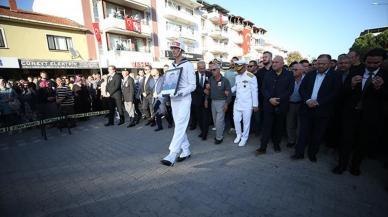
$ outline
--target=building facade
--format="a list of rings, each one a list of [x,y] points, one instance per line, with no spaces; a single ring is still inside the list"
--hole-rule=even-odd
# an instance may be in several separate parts
[[[93,35],[91,31],[82,25],[74,21],[60,17],[26,11],[18,9],[15,1],[10,1],[10,7],[0,6],[0,42],[0,66],[3,76],[9,76],[10,73],[17,77],[24,75],[38,73],[38,71],[45,70],[51,73],[81,73],[93,70],[97,70],[99,67],[97,62],[91,58],[88,48],[87,39],[87,35]]]

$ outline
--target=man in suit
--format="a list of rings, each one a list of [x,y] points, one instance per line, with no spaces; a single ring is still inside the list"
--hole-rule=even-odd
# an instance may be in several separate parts
[[[128,128],[131,127],[135,126],[135,122],[134,117],[135,117],[134,106],[134,98],[135,88],[134,79],[129,75],[129,71],[125,68],[122,72],[123,77],[122,84],[121,88],[123,96],[125,110],[126,110],[129,116],[129,123]]]
[[[365,69],[357,71],[351,71],[351,74],[344,84],[344,95],[343,118],[343,140],[340,147],[338,166],[333,169],[333,173],[338,174],[342,174],[346,169],[351,156],[352,155],[349,172],[353,175],[358,176],[361,174],[360,166],[363,159],[368,152],[372,149],[377,150],[382,135],[383,119],[383,103],[387,96],[387,87],[385,83],[388,77],[382,68],[383,59],[386,58],[386,51],[383,49],[373,49],[367,53],[365,61]]]
[[[120,116],[120,120],[118,124],[119,125],[125,124],[124,123],[124,111],[123,107],[122,98],[121,85],[122,77],[120,74],[116,73],[116,67],[112,65],[108,67],[108,79],[106,87],[106,90],[109,94],[109,102],[110,112],[108,117],[109,119],[108,123],[104,125],[106,126],[110,126],[114,124],[115,107],[117,110]]]
[[[283,57],[277,55],[272,61],[272,70],[268,72],[264,78],[261,90],[263,94],[263,101],[262,101],[264,112],[263,129],[260,148],[256,150],[256,154],[265,154],[270,137],[272,137],[275,152],[280,152],[281,150],[280,145],[283,134],[285,130],[285,126],[284,126],[289,105],[289,99],[294,89],[294,78],[291,72],[283,68],[284,62]]]
[[[259,93],[258,94],[259,107],[258,116],[258,123],[256,123],[256,134],[260,134],[262,130],[263,121],[264,117],[263,102],[263,95],[261,90],[264,78],[266,74],[270,71],[271,71],[272,63],[272,53],[268,51],[264,51],[262,59],[262,63],[264,66],[263,68],[259,69],[255,75],[257,79]]]
[[[155,124],[151,117],[153,117],[154,113],[153,104],[153,90],[155,83],[155,82],[151,74],[151,69],[153,68],[149,65],[148,65],[144,67],[145,75],[145,76],[141,86],[142,99],[142,103],[143,113],[148,121],[145,125],[149,125],[154,126]]]
[[[197,64],[197,70],[195,74],[196,78],[196,89],[191,93],[192,97],[192,111],[191,115],[194,119],[191,121],[196,120],[195,125],[197,120],[198,122],[201,133],[198,136],[204,140],[208,139],[207,138],[209,126],[210,113],[210,109],[209,108],[205,108],[204,104],[206,96],[205,92],[205,88],[209,81],[209,76],[206,74],[208,74],[206,70],[206,63],[203,61],[199,61]]]
[[[308,156],[311,162],[317,162],[316,154],[319,152],[319,147],[326,130],[332,110],[332,108],[339,90],[341,81],[335,72],[330,69],[331,63],[331,56],[327,54],[323,54],[318,57],[316,67],[317,65],[317,70],[310,73],[306,74],[300,86],[299,92],[301,96],[302,101],[300,113],[300,129],[298,141],[295,149],[295,153],[291,158],[296,160],[304,158],[305,147],[308,146]]]

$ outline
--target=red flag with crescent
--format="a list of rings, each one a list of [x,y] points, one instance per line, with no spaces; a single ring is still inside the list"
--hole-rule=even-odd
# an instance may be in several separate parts
[[[243,52],[244,55],[248,53],[249,53],[250,48],[251,36],[251,30],[249,29],[245,29],[242,31],[243,41],[243,42],[241,46],[242,46]]]
[[[102,42],[101,37],[99,26],[99,23],[92,23],[92,25],[94,33],[95,36],[97,41],[99,42],[97,43],[101,43]]]

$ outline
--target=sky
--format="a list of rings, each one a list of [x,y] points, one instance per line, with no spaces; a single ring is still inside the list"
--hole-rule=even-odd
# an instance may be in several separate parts
[[[310,59],[316,57],[320,54],[325,53],[331,54],[334,59],[341,53],[346,53],[360,33],[366,29],[388,26],[388,0],[264,0],[208,0],[205,2],[218,4],[228,10],[232,14],[241,16],[253,22],[258,26],[267,30],[267,39],[275,44],[285,48],[290,52],[295,51],[301,52],[303,56]],[[17,0],[18,7],[24,9],[31,10],[33,0]],[[8,0],[0,0],[0,5],[8,5]],[[373,5],[374,1],[380,3],[380,5]]]

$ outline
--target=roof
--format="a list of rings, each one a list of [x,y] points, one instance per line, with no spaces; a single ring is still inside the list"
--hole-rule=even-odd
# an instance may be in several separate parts
[[[379,33],[384,31],[388,29],[388,27],[379,27],[381,28],[377,28],[367,29],[360,33],[360,36],[362,36],[369,33]]]
[[[84,26],[72,20],[65,18],[39,13],[17,9],[16,11],[12,10],[11,11],[9,7],[1,6],[0,7],[0,16],[4,17],[17,18],[15,19],[29,20],[46,23],[68,27],[76,28],[80,29],[87,30]]]
[[[202,4],[204,8],[208,11],[212,10],[214,8],[218,11],[222,13],[223,14],[228,14],[229,12],[229,11],[217,4],[211,4],[202,0],[197,0],[198,3]]]

